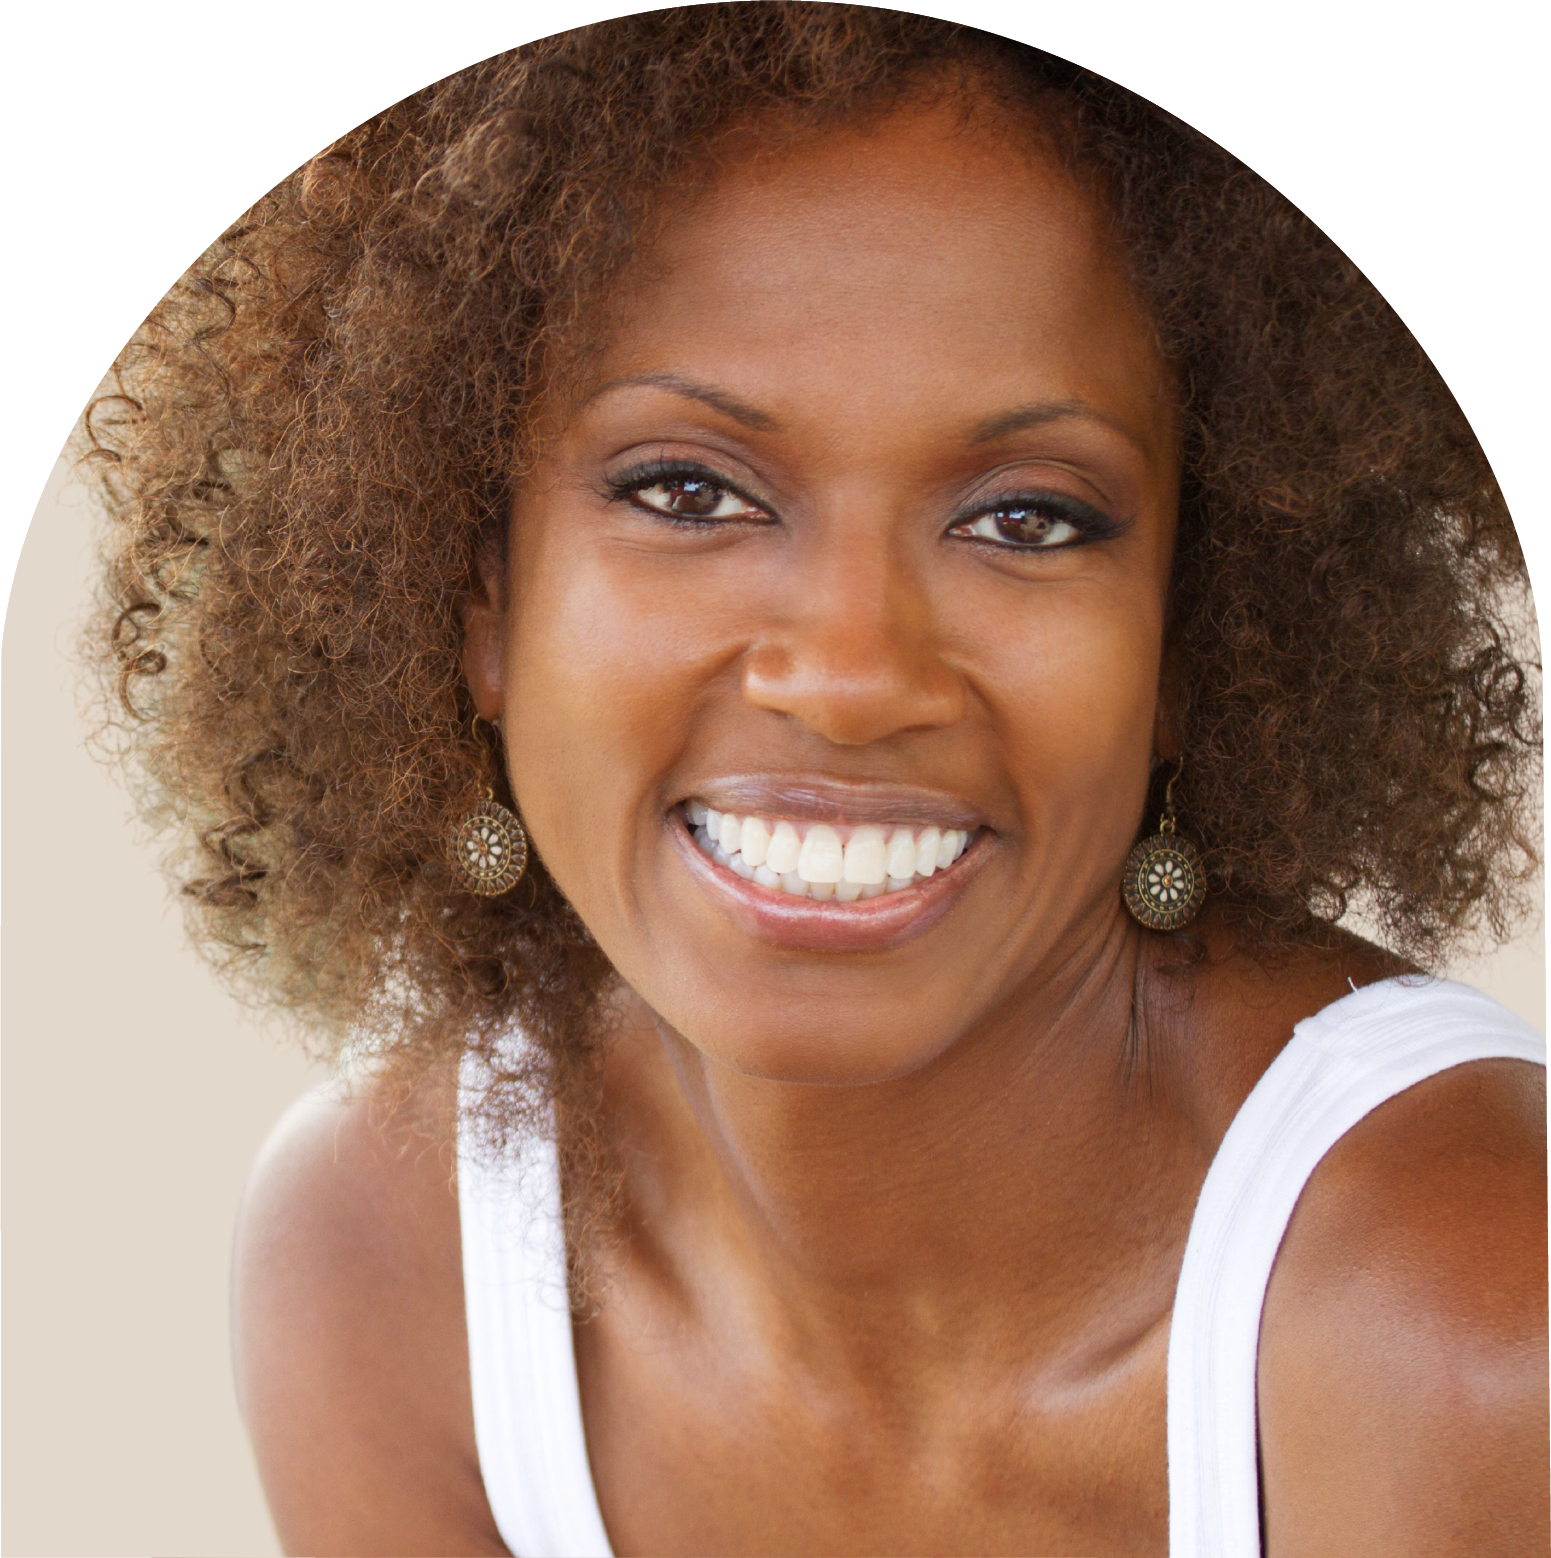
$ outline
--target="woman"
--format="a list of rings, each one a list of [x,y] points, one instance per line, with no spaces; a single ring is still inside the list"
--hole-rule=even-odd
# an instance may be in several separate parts
[[[1119,89],[1035,52],[930,19],[836,5],[699,6],[604,24],[485,62],[393,108],[299,171],[213,249],[133,342],[91,423],[121,527],[110,633],[151,796],[197,840],[188,885],[201,931],[262,989],[351,1041],[355,1080],[284,1121],[254,1173],[235,1265],[239,1387],[282,1540],[293,1552],[1022,1552],[1519,1553],[1547,1540],[1543,1096],[1536,1038],[1483,996],[1419,976],[1471,925],[1502,926],[1528,870],[1534,703],[1505,615],[1522,563],[1480,450],[1416,344],[1330,243],[1226,154]],[[1353,895],[1377,915],[1389,952],[1335,928]]]

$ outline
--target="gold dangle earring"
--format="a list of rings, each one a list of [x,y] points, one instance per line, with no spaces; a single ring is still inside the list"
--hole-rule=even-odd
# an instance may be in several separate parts
[[[486,784],[484,797],[453,827],[448,841],[449,859],[462,886],[480,896],[496,896],[511,890],[523,876],[528,862],[529,841],[518,815],[495,800],[491,788]]]
[[[1122,895],[1127,910],[1135,920],[1150,930],[1171,931],[1181,929],[1195,918],[1206,898],[1205,875],[1199,853],[1193,843],[1177,834],[1172,804],[1172,789],[1183,767],[1180,760],[1167,784],[1157,833],[1137,843],[1126,859],[1122,880]]]

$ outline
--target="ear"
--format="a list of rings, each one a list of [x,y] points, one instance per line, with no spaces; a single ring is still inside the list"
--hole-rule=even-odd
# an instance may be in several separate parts
[[[1171,635],[1165,638],[1161,662],[1153,744],[1156,757],[1166,762],[1172,762],[1181,756],[1180,713],[1183,703],[1183,667],[1176,642]]]
[[[504,711],[503,653],[505,637],[505,596],[504,563],[499,545],[481,543],[476,554],[476,574],[474,584],[462,603],[464,634],[462,661],[465,676],[478,716],[492,722],[499,721]]]

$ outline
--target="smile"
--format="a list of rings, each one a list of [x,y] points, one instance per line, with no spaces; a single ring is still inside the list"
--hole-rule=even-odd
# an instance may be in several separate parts
[[[905,891],[953,865],[967,849],[971,835],[964,829],[927,824],[922,826],[836,825],[799,818],[770,817],[722,812],[693,797],[684,804],[685,820],[701,853],[743,879],[794,897],[848,903]]]
[[[798,952],[882,953],[924,934],[947,914],[996,856],[996,827],[963,798],[950,792],[878,782],[838,781],[827,775],[786,773],[722,775],[711,789],[691,790],[665,814],[669,834],[692,879],[746,932],[774,946]]]

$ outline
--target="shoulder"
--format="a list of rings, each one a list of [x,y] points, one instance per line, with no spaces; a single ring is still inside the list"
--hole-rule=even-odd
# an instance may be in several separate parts
[[[333,1084],[308,1093],[278,1122],[253,1169],[239,1216],[234,1262],[234,1355],[240,1400],[278,1532],[287,1551],[502,1553],[479,1478],[468,1379],[453,1141],[418,1097],[391,1108],[380,1088]]]
[[[1547,1545],[1547,1250],[1545,1069],[1522,1061],[1494,1060],[1460,1065],[1406,1091],[1373,1112],[1334,1147],[1311,1179],[1289,1225],[1266,1296],[1260,1351],[1260,1415],[1267,1546],[1272,1558],[1305,1553],[1522,1553]]]

